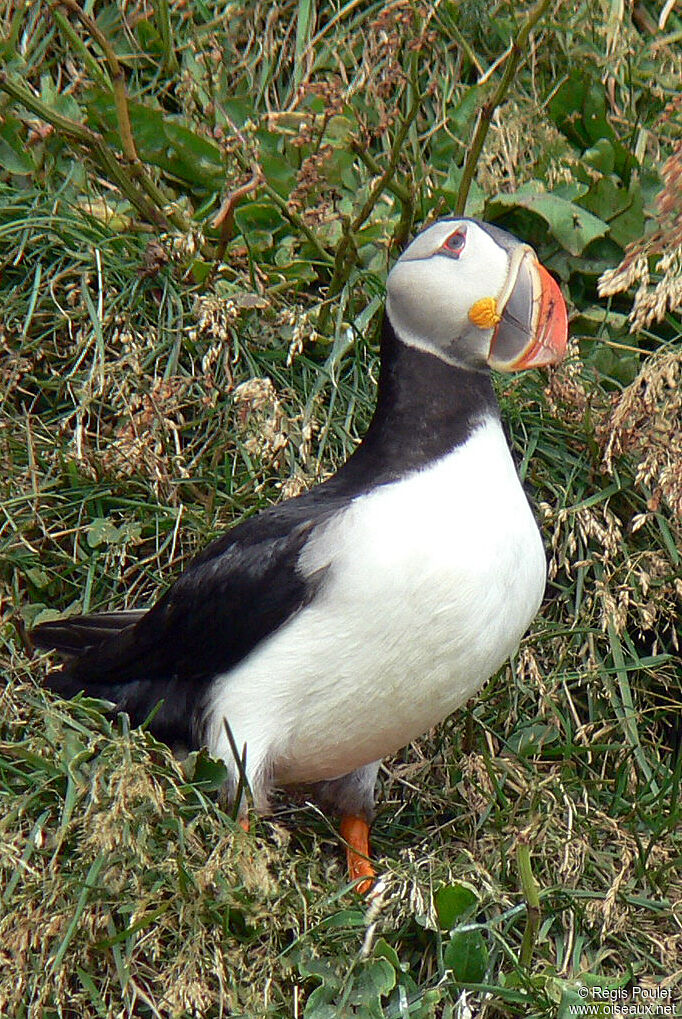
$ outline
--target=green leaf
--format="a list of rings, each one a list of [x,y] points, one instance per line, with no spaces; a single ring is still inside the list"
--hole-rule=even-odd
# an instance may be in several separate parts
[[[622,386],[630,385],[638,374],[641,362],[639,355],[628,351],[621,351],[605,345],[599,345],[594,353],[591,363],[598,372],[603,376],[614,380]]]
[[[49,608],[39,608],[38,612],[32,616],[28,616],[28,612],[25,617],[31,629],[43,623],[61,619],[63,615],[59,610],[47,607]]]
[[[396,971],[401,971],[404,967],[400,962],[399,957],[394,947],[387,942],[384,938],[379,938],[375,944],[373,954],[375,958],[384,958],[391,964]]]
[[[119,540],[120,536],[119,528],[108,518],[97,518],[92,521],[87,530],[86,534],[88,546],[93,549],[98,547],[103,544],[111,544],[115,543]]]
[[[304,1010],[304,1019],[337,1019],[340,1014],[336,1006],[330,1003],[326,996],[327,989],[323,986],[315,989],[309,997]]]
[[[284,225],[285,221],[277,206],[271,203],[263,202],[247,202],[235,209],[235,219],[241,231],[250,234],[254,231],[262,231],[272,233]]]
[[[458,195],[463,169],[453,164],[449,166],[446,178],[439,185],[434,191],[432,203],[432,207],[438,204],[439,199],[444,198],[447,202],[448,208],[453,208]],[[482,215],[485,203],[485,193],[477,182],[473,179],[467,198],[465,214],[476,217]]]
[[[530,182],[511,194],[500,194],[487,203],[487,214],[499,214],[503,209],[523,208],[543,218],[556,240],[572,255],[579,255],[594,240],[605,235],[608,231],[608,224],[598,217],[572,202],[556,194],[544,191],[540,182]]]
[[[231,123],[240,128],[250,119],[254,118],[256,112],[252,96],[238,95],[234,95],[223,98],[222,105],[225,112]]]
[[[386,958],[376,958],[365,963],[359,971],[354,986],[352,996],[355,1004],[372,1006],[381,1004],[381,998],[389,994],[396,984],[396,970]]]
[[[451,971],[454,979],[459,983],[479,983],[483,981],[485,976],[488,962],[488,951],[482,933],[478,930],[453,933],[444,951],[444,966]]]
[[[213,263],[208,262],[201,259],[195,259],[191,264],[190,269],[194,281],[198,284],[202,284],[207,280],[214,268]]]
[[[183,771],[189,781],[201,785],[204,791],[217,791],[223,786],[228,777],[227,768],[223,762],[210,756],[205,749],[189,753],[182,763]]]
[[[571,141],[582,149],[588,147],[589,141],[583,129],[582,117],[577,115],[582,111],[588,86],[588,82],[583,75],[574,73],[565,80],[553,95],[548,107],[550,117],[558,129]]]
[[[140,158],[193,185],[220,189],[224,182],[224,169],[222,156],[219,146],[164,115],[158,110],[140,103],[129,103],[131,127],[136,147]],[[101,89],[93,88],[84,94],[83,100],[87,108],[88,123],[102,131],[109,142],[120,145],[117,114],[112,95]]]
[[[579,199],[581,206],[604,220],[609,220],[630,205],[630,197],[628,191],[617,178],[613,177],[602,176],[592,184],[588,192]]]
[[[346,145],[356,125],[349,117],[341,114],[338,114],[330,118],[325,130],[325,138],[340,145]]]
[[[0,167],[7,172],[19,175],[29,174],[35,169],[33,160],[30,155],[30,150],[27,150],[22,124],[15,118],[5,114],[4,122],[0,126]]]
[[[32,567],[25,570],[24,572],[27,579],[34,587],[40,590],[47,587],[50,579],[48,574],[39,567]]]
[[[615,153],[611,141],[605,138],[600,138],[593,147],[586,150],[583,154],[583,161],[604,174],[609,174],[613,172],[615,164]]]
[[[557,742],[558,734],[555,727],[542,723],[526,724],[511,734],[508,741],[508,748],[521,757],[530,757],[539,753],[546,744]]]
[[[448,930],[454,927],[459,918],[474,908],[478,902],[478,898],[474,890],[469,886],[461,882],[455,884],[442,886],[435,895],[435,907],[441,929]]]
[[[585,92],[582,111],[584,128],[587,138],[594,144],[605,139],[615,139],[615,133],[607,118],[606,111],[606,96],[602,82],[594,81]]]
[[[645,227],[644,204],[644,197],[639,180],[633,175],[628,192],[629,204],[610,221],[610,236],[623,247],[635,240],[643,236]]]
[[[295,85],[300,85],[304,72],[304,57],[309,44],[314,23],[315,12],[313,0],[298,0],[297,11],[294,68],[294,79]]]
[[[288,198],[290,193],[296,185],[296,173],[290,162],[277,152],[270,152],[261,154],[261,167],[268,183],[281,197]],[[264,132],[259,132],[258,138],[265,144],[266,140],[263,136]]]
[[[613,140],[616,136],[606,117],[606,100],[603,84],[599,81],[591,81],[582,68],[574,71],[563,83],[549,102],[549,113],[557,128],[571,141],[582,149],[586,149],[603,139]]]

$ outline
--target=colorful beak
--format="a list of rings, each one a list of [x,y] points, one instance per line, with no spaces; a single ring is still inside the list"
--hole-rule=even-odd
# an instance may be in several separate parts
[[[497,370],[511,372],[558,363],[565,356],[568,334],[566,305],[557,283],[540,263],[532,250],[525,248],[519,261],[515,279],[493,334],[488,360],[489,365]]]

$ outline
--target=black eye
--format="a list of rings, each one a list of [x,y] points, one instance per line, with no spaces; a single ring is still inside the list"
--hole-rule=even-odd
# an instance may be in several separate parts
[[[443,249],[452,255],[459,256],[465,247],[466,239],[466,234],[462,231],[456,231],[447,238],[443,245]]]

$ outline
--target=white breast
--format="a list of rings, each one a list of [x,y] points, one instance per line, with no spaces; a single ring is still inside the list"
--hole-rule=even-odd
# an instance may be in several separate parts
[[[302,552],[300,567],[306,575],[328,566],[323,587],[311,603],[212,687],[207,728],[210,750],[231,761],[222,719],[227,717],[239,747],[247,743],[247,763],[267,768],[276,784],[309,782],[336,777],[394,751],[433,726],[474,694],[513,651],[539,608],[545,584],[546,565],[542,543],[499,423],[491,419],[479,427],[465,444],[427,468],[361,497],[314,535]]]

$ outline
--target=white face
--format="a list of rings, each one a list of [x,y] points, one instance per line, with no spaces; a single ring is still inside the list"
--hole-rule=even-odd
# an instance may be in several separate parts
[[[476,302],[492,298],[496,305],[506,302],[513,265],[527,246],[518,244],[519,254],[498,244],[489,233],[472,220],[449,219],[437,222],[420,233],[404,252],[388,276],[386,309],[394,329],[402,342],[437,355],[446,362],[482,368],[488,356],[494,329],[477,327],[468,316]]]

